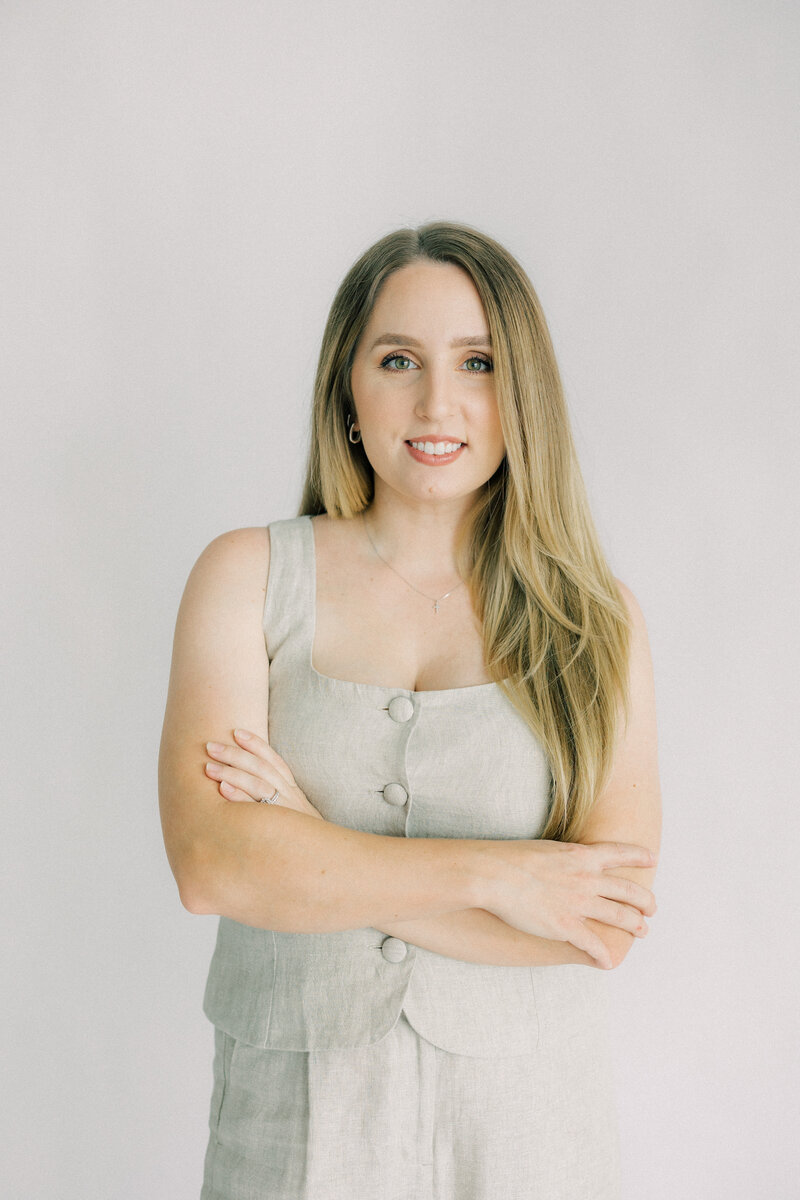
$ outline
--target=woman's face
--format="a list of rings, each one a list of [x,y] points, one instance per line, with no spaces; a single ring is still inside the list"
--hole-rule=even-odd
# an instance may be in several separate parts
[[[408,498],[448,500],[470,496],[491,478],[504,458],[505,450],[496,399],[488,327],[479,294],[467,273],[457,266],[422,260],[397,270],[386,279],[356,349],[350,384],[356,411],[355,427],[361,431],[365,453],[374,471],[376,495],[383,484]]]

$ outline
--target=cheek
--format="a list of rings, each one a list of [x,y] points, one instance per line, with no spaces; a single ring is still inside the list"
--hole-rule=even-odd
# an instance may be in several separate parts
[[[360,396],[363,391],[363,374],[358,365],[354,364],[350,374],[349,389],[355,403],[358,404],[360,400]]]
[[[386,411],[387,403],[392,399],[392,391],[383,372],[378,373],[365,368],[359,371],[354,367],[351,376],[350,386],[354,401],[359,409],[363,410],[365,417],[379,416]]]
[[[487,435],[499,452],[504,452],[504,438],[499,409],[493,397],[486,413],[486,427]]]
[[[506,455],[506,448],[502,430],[498,422],[495,431],[495,435],[493,441],[493,459],[498,467]]]

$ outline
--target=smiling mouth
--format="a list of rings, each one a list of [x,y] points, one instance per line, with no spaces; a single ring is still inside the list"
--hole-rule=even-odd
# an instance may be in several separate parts
[[[422,441],[408,440],[407,444],[422,453],[435,456],[441,456],[454,453],[467,443],[452,441]]]

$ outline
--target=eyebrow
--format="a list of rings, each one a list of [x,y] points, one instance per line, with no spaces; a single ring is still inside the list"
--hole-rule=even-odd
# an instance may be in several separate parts
[[[418,347],[422,344],[410,337],[393,333],[383,333],[372,343],[371,350],[380,345],[389,345]],[[484,346],[491,347],[491,336],[487,334],[482,334],[453,339],[450,344],[451,348],[471,346]]]

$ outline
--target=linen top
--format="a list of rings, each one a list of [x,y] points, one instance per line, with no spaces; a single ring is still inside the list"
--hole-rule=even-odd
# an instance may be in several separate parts
[[[336,679],[317,672],[312,661],[316,605],[315,545],[311,517],[301,516],[270,523],[270,565],[263,624],[269,667],[268,741],[288,763],[301,789],[326,820],[364,832],[401,837],[531,839],[540,836],[548,815],[551,774],[541,743],[496,683],[422,691]],[[602,1012],[603,971],[579,965],[541,967],[484,965],[462,962],[406,943],[372,928],[310,934],[261,930],[221,916],[204,999],[204,1012],[215,1025],[251,1045],[290,1050],[338,1049],[375,1043],[388,1033],[402,1011],[419,1034],[442,1049],[481,1058],[532,1052],[544,1037],[585,1028]]]

